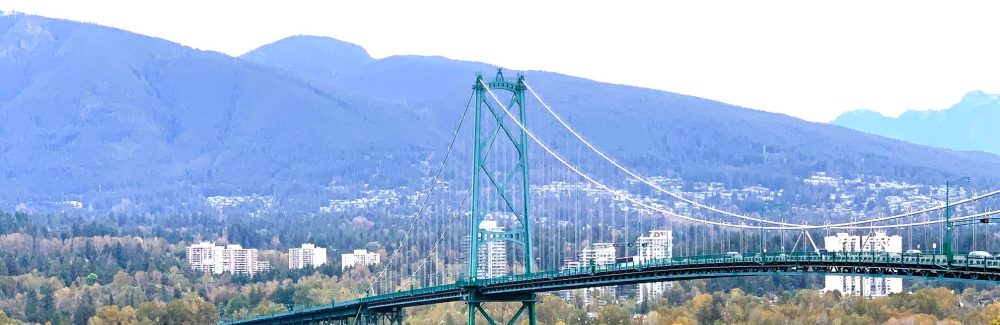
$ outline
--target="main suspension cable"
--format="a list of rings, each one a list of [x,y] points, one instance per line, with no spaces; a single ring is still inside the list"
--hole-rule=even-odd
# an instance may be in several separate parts
[[[480,83],[504,112],[521,130],[547,153],[575,173],[595,185],[613,195],[621,197],[639,206],[654,210],[675,218],[696,222],[724,227],[747,229],[780,230],[838,229],[870,229],[882,226],[857,226],[861,224],[896,219],[936,210],[935,208],[922,210],[890,217],[834,224],[816,225],[803,224],[790,226],[751,226],[706,220],[683,215],[637,200],[626,194],[621,193],[598,181],[591,176],[583,172],[577,167],[560,156],[546,145],[532,132],[525,127],[509,110],[492,91],[486,83],[480,80]],[[1000,193],[1000,191],[996,191],[960,201],[964,203],[990,196]],[[910,226],[919,224],[905,224],[893,226]]]
[[[700,219],[682,215],[650,205],[635,199],[629,195],[621,193],[598,181],[592,177],[581,171],[575,166],[550,149],[549,147],[539,140],[535,134],[529,130],[517,119],[484,82],[480,80],[480,83],[504,112],[523,132],[551,156],[578,175],[595,185],[608,192],[616,196],[620,196],[634,204],[666,214],[680,219],[726,227],[761,229],[762,227],[739,225]],[[799,227],[777,227],[771,226],[762,228],[775,230],[784,229],[802,229]]]
[[[801,228],[805,225],[774,221],[738,214],[700,203],[686,198],[679,194],[666,190],[654,183],[627,168],[610,157],[586,139],[559,116],[533,89],[528,83],[524,82],[527,89],[539,102],[543,107],[558,123],[592,151],[599,156],[633,178],[647,185],[660,192],[689,204],[715,212],[736,218],[771,224]],[[985,194],[953,202],[948,205],[938,206],[896,215],[865,220],[858,220],[853,222],[829,225],[834,228],[896,219],[903,218],[956,206],[975,201],[995,195],[1000,194],[1000,189]]]

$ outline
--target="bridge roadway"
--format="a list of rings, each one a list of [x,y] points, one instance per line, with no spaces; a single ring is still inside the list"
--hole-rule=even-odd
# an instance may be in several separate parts
[[[952,264],[948,265],[944,255],[903,256],[898,254],[846,253],[825,252],[821,254],[810,253],[768,254],[762,259],[759,253],[681,257],[651,261],[644,263],[624,263],[602,266],[586,266],[578,268],[478,280],[460,279],[455,283],[367,297],[359,299],[230,322],[225,324],[292,324],[315,323],[373,324],[381,322],[401,323],[402,308],[456,301],[465,301],[471,294],[500,301],[520,301],[535,293],[591,287],[623,285],[653,282],[743,276],[767,276],[811,273],[824,274],[904,277],[936,280],[1000,282],[1000,260],[967,258],[958,255]]]

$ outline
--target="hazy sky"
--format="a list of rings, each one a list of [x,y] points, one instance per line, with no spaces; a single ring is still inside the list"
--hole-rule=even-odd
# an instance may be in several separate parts
[[[475,1],[265,1],[91,1],[1,0],[0,9],[96,23],[172,40],[192,47],[238,55],[256,47],[295,34],[326,35],[362,45],[376,58],[400,54],[441,55],[451,58],[486,62],[511,68],[554,71],[603,81],[648,87],[704,97],[752,108],[784,113],[814,121],[829,121],[846,109],[869,108],[894,117],[906,109],[942,109],[955,103],[969,90],[1000,91],[1000,3],[952,1],[832,1],[821,4],[814,1],[691,1],[687,3],[604,1],[509,1],[490,3]]]

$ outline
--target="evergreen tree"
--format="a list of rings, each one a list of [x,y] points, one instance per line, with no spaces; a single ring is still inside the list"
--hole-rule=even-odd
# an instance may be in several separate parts
[[[92,298],[88,293],[83,298],[80,304],[77,308],[73,314],[73,325],[88,325],[88,319],[94,315],[96,311],[96,309],[93,303]]]
[[[33,287],[26,292],[25,297],[25,308],[24,312],[26,320],[30,322],[36,322],[40,320],[38,313],[38,304],[37,293]]]
[[[56,312],[54,298],[54,290],[51,286],[47,284],[43,284],[40,291],[42,296],[39,308],[39,312],[40,320],[51,320],[56,317]]]

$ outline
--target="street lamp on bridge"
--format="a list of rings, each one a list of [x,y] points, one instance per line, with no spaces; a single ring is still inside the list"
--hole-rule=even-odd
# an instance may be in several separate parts
[[[954,260],[954,256],[951,245],[952,243],[952,232],[954,225],[951,220],[950,191],[950,186],[959,182],[971,182],[971,177],[967,176],[965,176],[945,182],[946,195],[945,216],[945,236],[944,241],[942,244],[942,250],[944,251],[948,265],[951,265]]]

